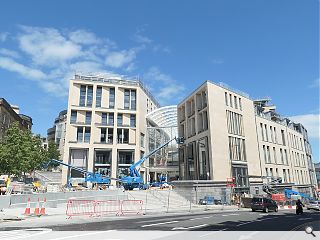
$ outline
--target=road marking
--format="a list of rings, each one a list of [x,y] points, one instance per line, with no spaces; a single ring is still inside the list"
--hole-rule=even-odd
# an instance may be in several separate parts
[[[166,224],[175,223],[179,221],[170,221],[168,222],[164,222],[151,224],[140,226],[143,227],[147,227],[151,226],[162,225]]]
[[[202,219],[212,218],[210,217],[202,217],[200,218],[196,218],[190,219],[190,221]]]
[[[209,225],[207,224],[203,224],[201,225],[194,226],[188,227],[177,227],[171,229],[173,230],[185,230],[197,228],[203,227]]]
[[[199,236],[201,237],[199,238],[204,237],[217,233],[216,232],[218,231],[213,230],[212,231],[212,232]],[[220,230],[219,231],[224,231],[228,229],[229,228],[225,228]]]
[[[234,214],[228,214],[231,216],[236,216],[241,214],[237,214],[233,213]]]

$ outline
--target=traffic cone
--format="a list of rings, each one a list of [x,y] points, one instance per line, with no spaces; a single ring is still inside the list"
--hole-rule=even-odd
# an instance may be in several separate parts
[[[39,216],[40,212],[39,213],[40,201],[38,197],[37,205],[34,211],[34,215]]]
[[[40,215],[45,215],[46,214],[45,211],[46,198],[44,198],[44,200],[42,204],[41,210],[40,211]]]
[[[30,205],[30,197],[28,197],[28,200],[27,205],[25,209],[24,215],[30,215],[31,214]]]

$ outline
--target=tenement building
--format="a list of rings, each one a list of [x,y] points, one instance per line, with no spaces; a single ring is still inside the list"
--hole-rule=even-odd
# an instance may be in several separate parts
[[[239,194],[245,193],[262,194],[266,186],[281,191],[286,187],[306,193],[312,194],[315,182],[310,145],[308,141],[307,130],[300,124],[294,123],[287,118],[283,118],[275,112],[275,106],[268,106],[269,100],[253,100],[245,93],[233,90],[224,84],[216,84],[210,81],[206,81],[178,105],[178,128],[179,136],[185,138],[185,143],[179,146],[179,163],[180,177],[183,181],[179,185],[186,187],[196,187],[208,191],[208,187],[215,189],[213,195],[225,202],[229,200],[232,193]]]
[[[32,118],[19,112],[20,111],[18,106],[14,106],[9,104],[4,98],[0,98],[0,141],[4,136],[6,131],[10,126],[13,122],[18,122],[21,129],[31,129],[32,127]]]
[[[75,75],[74,79],[70,80],[66,130],[64,154],[63,161],[70,164],[87,170],[93,172],[99,172],[105,176],[117,178],[127,174],[129,166],[140,159],[146,152],[146,142],[145,138],[147,131],[146,115],[159,107],[158,103],[155,99],[139,80],[130,80],[117,77],[91,76]],[[82,176],[78,171],[63,169],[62,183],[66,183],[68,177],[76,178]],[[140,171],[142,176],[146,181],[146,168],[141,166]]]

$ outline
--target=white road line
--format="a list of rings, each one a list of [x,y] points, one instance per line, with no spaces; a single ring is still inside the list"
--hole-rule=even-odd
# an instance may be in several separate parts
[[[212,218],[210,217],[202,217],[200,218],[196,218],[190,219],[190,221],[202,219]]]
[[[240,226],[252,223],[257,222],[259,222],[272,219],[277,218],[279,217],[271,217],[273,218],[260,219],[248,222],[242,223],[235,226]]]
[[[237,214],[233,213],[234,214],[228,214],[231,216],[236,216],[241,214]]]
[[[143,227],[147,227],[151,226],[162,225],[166,224],[175,223],[179,221],[171,221],[169,222],[164,222],[151,224],[140,226]]]
[[[203,227],[209,225],[207,224],[203,224],[201,225],[194,226],[188,227],[177,227],[171,229],[173,230],[185,230],[197,228]]]
[[[217,233],[217,232],[216,230],[212,230],[212,232],[199,236],[201,237],[199,238],[204,237]],[[229,228],[225,228],[223,229],[217,231],[220,231],[224,231],[228,229]]]

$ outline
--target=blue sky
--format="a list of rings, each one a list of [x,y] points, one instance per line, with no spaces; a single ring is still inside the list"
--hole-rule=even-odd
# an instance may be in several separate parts
[[[140,77],[156,96],[163,105],[177,103],[205,80],[221,82],[248,93],[252,98],[271,97],[280,114],[302,122],[308,128],[315,160],[319,161],[319,5],[317,0],[252,0],[168,1],[82,1],[76,0],[60,1],[27,1],[3,0],[0,6],[0,95],[13,104],[19,105],[22,113],[32,116],[34,122],[33,131],[45,135],[58,113],[67,107],[68,81],[75,71],[90,72],[102,72]]]

